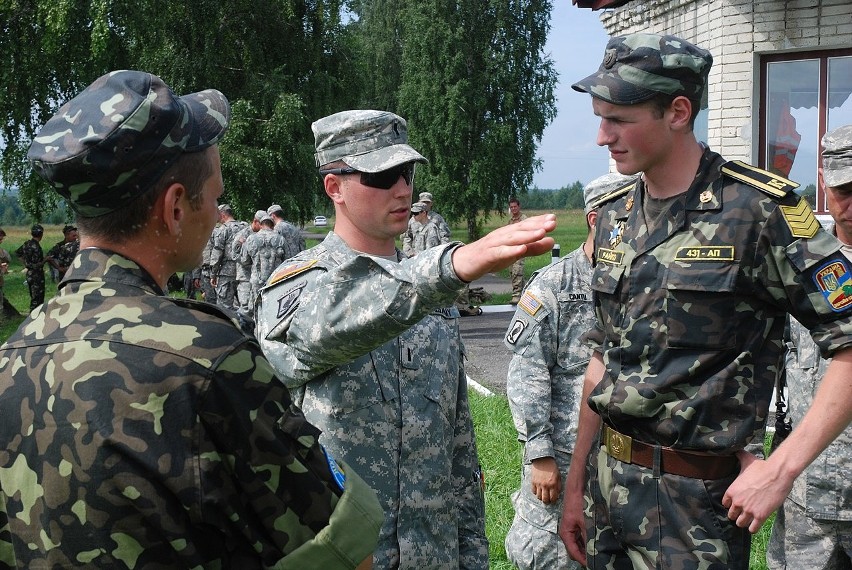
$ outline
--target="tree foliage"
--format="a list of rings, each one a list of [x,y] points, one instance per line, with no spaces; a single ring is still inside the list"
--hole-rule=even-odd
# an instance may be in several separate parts
[[[221,146],[226,200],[244,217],[275,202],[284,206],[290,218],[302,222],[320,209],[310,122],[322,116],[349,108],[376,108],[394,111],[409,119],[411,142],[430,159],[430,166],[418,170],[418,189],[433,192],[439,210],[451,219],[466,219],[471,238],[479,234],[481,215],[504,209],[509,195],[526,193],[536,166],[535,151],[544,128],[555,115],[553,92],[556,76],[543,48],[549,26],[551,0],[162,0],[1,0],[0,11],[0,75],[5,89],[0,90],[0,184],[19,189],[22,207],[37,221],[61,206],[58,199],[30,169],[25,156],[34,132],[66,101],[100,75],[114,69],[142,69],[162,77],[178,94],[214,87],[224,92],[232,104],[232,124]]]

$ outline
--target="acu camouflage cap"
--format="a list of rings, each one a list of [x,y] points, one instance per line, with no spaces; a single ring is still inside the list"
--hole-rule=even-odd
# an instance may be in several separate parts
[[[383,171],[407,162],[428,162],[424,157],[407,144],[407,126],[406,121],[394,113],[371,110],[351,110],[337,113],[315,121],[312,125],[316,148],[316,166],[320,167],[336,161],[342,161],[351,167],[361,172],[374,173]]]
[[[837,187],[852,183],[852,125],[847,125],[836,129],[825,134],[822,139],[823,152],[822,156],[823,172],[823,179],[827,187]]]
[[[627,183],[636,179],[637,175],[624,175],[616,172],[607,174],[599,177],[588,183],[584,188],[584,196],[585,214],[599,206],[598,201],[611,192],[626,185]]]
[[[201,151],[217,143],[225,133],[230,117],[229,103],[222,93],[212,89],[179,97],[158,77],[146,72],[122,70],[105,74],[60,108],[56,115],[48,121],[34,139],[28,153],[33,168],[65,198],[76,212],[85,217],[97,217],[114,211],[150,189],[181,154]]]
[[[692,100],[701,100],[701,108],[706,108],[706,82],[713,60],[711,53],[675,36],[639,33],[610,38],[606,48],[604,58],[597,72],[572,85],[574,90],[588,93],[592,96],[617,105],[632,105],[646,101],[659,94],[675,96],[683,95]]]

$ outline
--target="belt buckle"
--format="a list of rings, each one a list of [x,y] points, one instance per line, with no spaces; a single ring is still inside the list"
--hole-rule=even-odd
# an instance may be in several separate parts
[[[632,437],[620,433],[605,425],[604,442],[608,452],[613,458],[625,463],[632,463]]]

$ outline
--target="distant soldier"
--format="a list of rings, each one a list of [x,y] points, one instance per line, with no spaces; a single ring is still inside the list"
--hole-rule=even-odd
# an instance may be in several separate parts
[[[524,287],[524,258],[521,258],[511,266],[510,270],[512,293],[511,304],[518,304]],[[508,204],[511,217],[508,223],[509,225],[517,223],[526,219],[526,215],[522,213],[520,201],[515,197],[511,197]]]
[[[306,243],[299,229],[293,224],[285,220],[283,209],[280,205],[274,204],[268,208],[267,212],[273,219],[275,231],[279,233],[285,240],[285,260],[306,249]]]
[[[48,252],[46,256],[46,260],[56,273],[56,281],[61,280],[70,266],[79,249],[79,237],[77,228],[72,225],[66,225],[63,229],[64,239],[53,246]]]
[[[40,244],[44,232],[43,227],[39,224],[34,224],[31,229],[31,239],[26,241],[14,252],[26,269],[26,280],[29,290],[31,300],[30,307],[31,311],[43,303],[45,294],[45,283],[44,266],[45,260],[44,253]]]
[[[534,273],[519,303],[505,337],[505,344],[513,353],[507,376],[506,390],[519,441],[524,443],[521,488],[512,495],[515,516],[505,540],[507,558],[520,570],[556,570],[579,569],[581,565],[571,561],[557,531],[562,508],[562,486],[569,467],[576,437],[584,374],[592,350],[580,338],[595,325],[591,290],[593,230],[597,219],[596,200],[636,178],[613,173],[597,178],[585,187],[584,195],[587,237],[579,247],[555,263]]]
[[[250,314],[253,306],[252,297],[251,272],[252,267],[250,262],[247,264],[243,262],[242,253],[245,243],[250,236],[259,231],[261,227],[260,222],[267,213],[263,210],[257,210],[250,224],[245,225],[235,236],[231,245],[231,255],[236,261],[236,307],[239,313]]]
[[[424,204],[428,215],[428,219],[435,223],[441,239],[441,243],[449,243],[451,236],[451,231],[445,219],[438,213],[432,210],[433,202],[433,195],[429,192],[421,192],[419,195],[419,201]]]
[[[5,305],[6,303],[4,295],[4,288],[5,276],[8,272],[8,268],[11,261],[11,257],[8,251],[1,247],[0,248],[0,321],[1,323],[5,316]],[[2,243],[6,236],[6,232],[2,229],[0,229],[0,243]]]
[[[235,300],[236,294],[236,275],[237,259],[232,257],[233,253],[232,244],[237,233],[248,224],[234,219],[231,207],[225,203],[218,207],[220,223],[212,233],[212,248],[210,258],[211,283],[215,286],[217,303],[221,307],[228,309],[234,309],[236,304]]]
[[[413,236],[411,247],[413,252],[411,256],[436,246],[441,245],[442,242],[437,225],[428,216],[428,212],[423,202],[417,202],[412,205],[411,210],[413,217],[416,222],[416,230]]]
[[[202,292],[203,297],[206,302],[216,304],[217,299],[215,287],[212,283],[212,271],[210,263],[213,249],[213,239],[212,233],[202,252],[202,263],[196,274],[199,280],[198,287]]]
[[[251,267],[251,294],[250,299],[251,311],[253,311],[255,299],[271,274],[285,259],[286,246],[284,238],[274,230],[275,225],[272,217],[267,214],[260,221],[260,230],[247,238],[241,253],[241,264]]]

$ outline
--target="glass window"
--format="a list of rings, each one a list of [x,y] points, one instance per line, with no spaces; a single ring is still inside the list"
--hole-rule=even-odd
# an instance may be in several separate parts
[[[821,137],[827,131],[852,122],[852,49],[805,53],[764,56],[762,60],[761,79],[762,92],[759,166],[798,182],[801,186],[796,190],[808,200],[817,212],[826,212],[823,189],[817,187]]]

